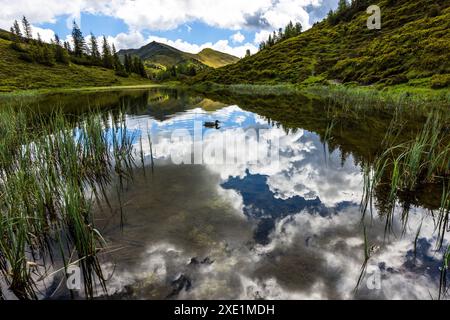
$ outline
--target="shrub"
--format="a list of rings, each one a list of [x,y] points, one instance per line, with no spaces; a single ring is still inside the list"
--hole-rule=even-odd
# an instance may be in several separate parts
[[[125,78],[129,77],[129,75],[126,71],[122,70],[116,70],[115,75]]]
[[[428,17],[436,17],[440,15],[441,14],[441,10],[439,6],[440,5],[434,4],[430,7],[430,10],[428,14]]]
[[[391,77],[387,81],[387,83],[390,85],[395,85],[399,84],[406,83],[408,82],[408,78],[404,75],[402,74]]]
[[[438,75],[434,75],[431,80],[431,86],[433,89],[437,89],[449,87],[450,85],[450,74],[436,74]]]
[[[40,64],[47,66],[53,66],[55,65],[55,61],[54,54],[53,50],[46,45],[44,46],[39,46],[33,45],[31,48],[31,54],[33,58],[33,60],[39,63]]]
[[[57,45],[55,49],[55,58],[56,62],[61,63],[67,65],[69,64],[70,60],[68,52],[63,48],[58,45]]]
[[[12,42],[10,46],[12,49],[18,52],[27,52],[26,48],[21,44],[17,42]]]
[[[96,65],[94,61],[92,61],[89,57],[85,56],[81,57],[73,56],[71,56],[71,62],[75,64],[87,66],[94,66]]]
[[[0,30],[0,38],[6,40],[12,40],[11,34],[6,32],[2,30]]]
[[[23,61],[31,63],[35,61],[34,60],[28,53],[22,53],[19,55],[19,59]]]

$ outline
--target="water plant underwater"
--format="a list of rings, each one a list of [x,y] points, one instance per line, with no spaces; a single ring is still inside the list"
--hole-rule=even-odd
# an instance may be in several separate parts
[[[72,265],[78,265],[82,272],[85,297],[93,298],[98,283],[106,292],[105,280],[99,260],[99,253],[107,251],[107,244],[97,228],[91,209],[94,201],[106,198],[106,187],[113,183],[113,177],[117,176],[120,182],[118,191],[123,188],[124,182],[132,178],[132,169],[135,163],[136,153],[132,147],[137,137],[127,129],[124,114],[120,112],[109,116],[99,112],[91,112],[86,115],[72,116],[56,111],[49,115],[38,114],[22,109],[3,107],[0,111],[0,235],[0,285],[6,286],[18,299],[37,299],[39,294],[44,295],[40,290],[39,282],[58,272],[62,272]],[[55,260],[62,261],[61,269],[55,270]],[[5,295],[0,286],[0,297]],[[30,119],[32,113],[32,125]]]

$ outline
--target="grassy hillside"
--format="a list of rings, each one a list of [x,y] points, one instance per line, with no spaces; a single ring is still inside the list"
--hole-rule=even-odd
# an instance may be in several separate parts
[[[165,66],[171,66],[176,65],[182,62],[188,61],[193,59],[193,55],[184,52],[167,45],[154,41],[138,49],[133,49],[121,50],[117,53],[122,57],[126,54],[139,57],[143,60],[149,63],[159,64]]]
[[[213,68],[218,68],[231,64],[235,63],[240,60],[237,57],[224,53],[209,48],[205,49],[204,49],[196,55],[197,60],[198,60],[204,64]]]
[[[151,82],[136,75],[132,75],[127,78],[116,76],[113,70],[98,67],[77,65],[72,63],[68,65],[58,63],[53,66],[47,66],[32,62],[27,62],[19,58],[21,53],[11,48],[11,41],[0,38],[0,92],[7,92],[17,90],[51,88],[67,88],[72,87],[77,88],[81,87],[114,86],[145,84]],[[3,35],[8,34],[3,31]]]
[[[188,62],[189,63],[206,66],[213,68],[221,67],[239,61],[237,57],[211,49],[205,49],[197,54],[193,54],[181,51],[168,45],[154,41],[138,49],[119,50],[119,55],[123,56],[126,54],[137,56],[148,63],[152,63],[156,65],[161,65],[167,67],[171,67],[179,64]]]
[[[416,86],[430,86],[436,88],[449,87],[450,80],[450,0],[433,1],[425,0],[385,0],[375,1],[382,9],[382,30],[369,30],[366,25],[368,14],[363,10],[346,12],[346,18],[335,25],[326,19],[300,35],[276,44],[236,63],[217,70],[212,70],[196,76],[195,81],[209,81],[226,84],[239,83],[273,83],[280,82],[303,83],[319,82],[325,79],[364,84],[377,84],[390,85],[407,83]]]

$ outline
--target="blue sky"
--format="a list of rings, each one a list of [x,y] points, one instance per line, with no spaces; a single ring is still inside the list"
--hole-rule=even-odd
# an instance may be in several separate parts
[[[0,27],[9,29],[14,19],[19,19],[25,14],[33,25],[36,35],[38,31],[44,40],[51,39],[56,32],[62,39],[70,39],[71,24],[74,19],[80,25],[84,35],[89,35],[91,31],[98,36],[104,35],[119,48],[137,48],[151,41],[163,42],[182,50],[195,53],[206,47],[209,47],[242,57],[247,49],[256,52],[260,41],[266,39],[270,32],[283,26],[290,21],[302,23],[305,30],[315,22],[325,17],[330,8],[335,8],[338,0],[253,0],[249,1],[237,0],[118,0],[111,1],[103,0],[90,1],[86,0],[73,0],[69,2],[62,0],[49,0],[45,1],[33,0],[0,0]]]

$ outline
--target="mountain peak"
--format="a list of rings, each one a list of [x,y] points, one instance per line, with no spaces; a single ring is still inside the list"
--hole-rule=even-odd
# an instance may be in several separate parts
[[[220,67],[237,62],[239,58],[233,56],[210,48],[205,48],[197,54],[193,54],[184,52],[169,45],[155,41],[149,43],[138,49],[120,50],[119,55],[131,54],[139,57],[143,60],[156,64],[160,64],[168,67],[189,61],[214,68]]]

